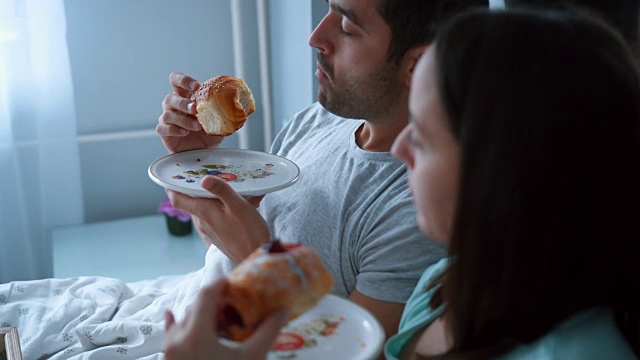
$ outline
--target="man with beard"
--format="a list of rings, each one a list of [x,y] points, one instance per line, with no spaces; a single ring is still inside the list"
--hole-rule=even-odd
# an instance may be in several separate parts
[[[170,190],[166,190],[174,206],[193,215],[195,224],[205,243],[215,245],[236,265],[252,251],[272,238],[314,246],[335,279],[334,294],[347,298],[365,307],[380,320],[388,337],[396,332],[404,305],[423,271],[445,255],[444,249],[421,234],[417,226],[405,166],[390,153],[391,144],[408,122],[408,97],[412,71],[417,61],[434,36],[437,25],[455,13],[476,6],[488,7],[488,0],[328,0],[329,10],[309,38],[309,44],[318,51],[316,76],[319,82],[317,94],[318,102],[298,113],[286,124],[273,143],[271,152],[295,161],[301,169],[300,179],[294,186],[267,195],[263,198],[241,198],[222,180],[209,176],[202,179],[201,186],[219,198],[215,199],[194,198]],[[206,136],[195,118],[195,104],[188,99],[199,84],[195,79],[180,73],[172,73],[170,80],[175,92],[165,97],[157,131],[166,147],[171,153],[218,146],[223,138]]]

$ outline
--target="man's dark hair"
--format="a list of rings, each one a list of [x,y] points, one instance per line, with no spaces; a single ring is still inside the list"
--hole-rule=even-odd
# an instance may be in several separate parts
[[[388,52],[388,60],[397,64],[408,50],[416,46],[427,44],[433,40],[438,28],[442,23],[453,15],[468,9],[476,7],[489,7],[489,0],[381,0],[378,11],[382,17],[391,29],[392,35],[390,46]]]

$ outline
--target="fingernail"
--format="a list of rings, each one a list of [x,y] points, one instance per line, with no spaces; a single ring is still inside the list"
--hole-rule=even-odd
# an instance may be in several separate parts
[[[183,135],[187,135],[189,132],[189,130],[185,129],[180,129],[180,133]]]
[[[189,83],[189,85],[190,89],[195,90],[197,89],[197,82],[195,81],[193,81]]]
[[[187,108],[188,112],[192,112],[194,107],[194,103],[189,103],[187,106]]]
[[[200,123],[197,121],[193,121],[192,124],[192,128],[195,130],[199,130],[200,128]]]

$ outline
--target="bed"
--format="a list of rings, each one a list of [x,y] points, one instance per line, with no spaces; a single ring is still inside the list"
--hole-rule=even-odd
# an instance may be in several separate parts
[[[178,320],[183,317],[200,287],[229,272],[232,266],[230,261],[214,246],[208,249],[203,268],[187,274],[160,277],[156,279],[127,283],[117,279],[102,277],[84,277],[13,282],[0,285],[0,328],[13,328],[17,329],[23,359],[163,359],[164,315],[167,309],[173,311]]]

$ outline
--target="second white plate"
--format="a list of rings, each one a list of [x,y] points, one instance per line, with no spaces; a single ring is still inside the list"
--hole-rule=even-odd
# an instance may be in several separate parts
[[[203,149],[171,154],[155,160],[149,167],[148,174],[152,181],[163,187],[193,196],[213,198],[216,196],[201,188],[200,183],[202,178],[208,175],[214,175],[226,180],[238,194],[244,196],[256,196],[283,189],[294,184],[299,179],[300,169],[295,163],[283,157],[264,152],[236,149]]]
[[[352,360],[369,360],[376,359],[381,352],[385,339],[385,334],[383,328],[377,320],[369,311],[350,301],[333,295],[327,295],[319,301],[318,305],[292,321],[281,331],[267,359],[272,360],[298,359],[303,360],[347,359]]]

